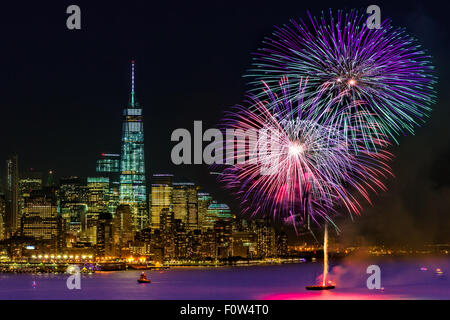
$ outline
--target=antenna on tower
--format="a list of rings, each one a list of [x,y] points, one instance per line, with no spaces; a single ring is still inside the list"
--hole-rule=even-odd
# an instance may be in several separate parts
[[[131,106],[135,107],[135,92],[134,75],[134,69],[135,61],[133,60],[130,62],[132,63],[131,66]]]

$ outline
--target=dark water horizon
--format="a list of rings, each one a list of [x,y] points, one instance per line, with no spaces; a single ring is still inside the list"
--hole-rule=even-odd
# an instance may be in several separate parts
[[[399,259],[388,259],[345,260],[338,262],[331,262],[328,280],[336,284],[335,290],[316,292],[306,290],[305,286],[319,283],[323,267],[320,261],[295,264],[228,267],[176,267],[162,271],[146,271],[147,277],[153,281],[149,284],[137,284],[141,271],[135,270],[96,273],[91,275],[81,275],[81,289],[68,290],[66,283],[69,274],[0,274],[0,300],[70,300],[74,299],[85,300],[194,300],[267,300],[316,299],[438,299],[450,300],[450,258],[421,258]],[[366,280],[370,275],[366,273],[367,266],[377,264],[381,270],[381,289],[368,290]],[[442,275],[435,271],[441,269]]]

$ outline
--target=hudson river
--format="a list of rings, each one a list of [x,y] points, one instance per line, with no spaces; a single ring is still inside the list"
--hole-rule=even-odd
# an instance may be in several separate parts
[[[343,299],[450,299],[450,258],[373,259],[361,260],[351,259],[331,263],[329,279],[336,283],[336,290],[317,292],[306,291],[304,286],[318,283],[316,278],[321,275],[322,265],[320,261],[295,264],[237,267],[197,268],[179,267],[161,271],[146,271],[147,276],[152,280],[152,284],[137,284],[140,271],[116,271],[81,276],[81,290],[69,290],[65,284],[69,275],[37,274],[0,274],[0,299],[173,299]],[[368,290],[366,280],[370,275],[366,273],[367,266],[377,264],[381,269],[381,289]]]

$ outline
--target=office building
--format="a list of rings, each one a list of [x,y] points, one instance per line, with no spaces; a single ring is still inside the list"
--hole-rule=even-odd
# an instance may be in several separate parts
[[[160,229],[160,217],[163,210],[171,210],[172,202],[172,192],[173,188],[172,183],[173,175],[169,174],[155,174],[152,176],[151,197],[151,225],[152,229]]]
[[[141,230],[149,224],[149,220],[147,206],[146,177],[144,153],[144,133],[143,110],[136,100],[134,82],[134,61],[132,61],[131,82],[131,90],[130,99],[127,107],[123,109],[122,144],[121,152],[120,171],[119,204],[128,204],[131,209],[133,217],[133,226],[135,230]]]
[[[11,236],[18,230],[20,223],[19,193],[19,174],[18,155],[14,154],[6,161],[6,206],[5,227],[7,236]]]

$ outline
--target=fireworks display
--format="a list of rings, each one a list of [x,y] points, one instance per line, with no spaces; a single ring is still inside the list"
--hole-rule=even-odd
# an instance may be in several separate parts
[[[367,148],[376,147],[379,137],[386,137],[395,142],[398,135],[414,132],[414,127],[424,122],[435,99],[434,87],[436,80],[430,58],[414,38],[410,36],[402,29],[393,27],[389,20],[382,21],[380,29],[370,29],[365,26],[366,15],[354,10],[348,12],[340,11],[335,14],[330,10],[329,14],[324,14],[319,18],[313,17],[308,13],[309,18],[306,22],[291,20],[290,24],[277,28],[272,37],[265,40],[265,47],[257,51],[253,66],[246,76],[251,79],[252,93],[256,95],[262,94],[262,80],[274,89],[282,75],[288,77],[291,84],[298,84],[301,78],[309,77],[309,85],[304,94],[305,99],[304,108],[308,101],[312,102],[317,93],[321,91],[321,99],[315,103],[315,112],[322,115],[317,121],[334,121],[333,125],[346,129],[345,134],[352,139],[362,135]],[[299,92],[292,92],[293,98]]]
[[[372,152],[366,149],[363,143],[349,142],[344,129],[336,126],[320,124],[317,120],[317,114],[313,108],[304,108],[304,92],[308,85],[305,81],[300,81],[297,98],[292,100],[288,81],[282,79],[275,90],[266,85],[264,92],[264,99],[252,97],[246,106],[239,106],[227,114],[224,123],[224,128],[235,130],[233,135],[227,135],[226,162],[233,165],[225,167],[219,178],[229,188],[234,189],[241,200],[244,211],[248,211],[255,215],[262,213],[271,213],[277,218],[290,220],[294,224],[303,224],[308,217],[320,224],[331,219],[336,210],[342,208],[351,214],[359,214],[361,209],[359,198],[364,198],[370,202],[369,192],[384,189],[382,179],[391,174],[388,163],[392,156],[386,151]],[[386,141],[379,139],[373,139],[377,145],[385,145]],[[364,140],[362,135],[357,138],[356,142]]]

